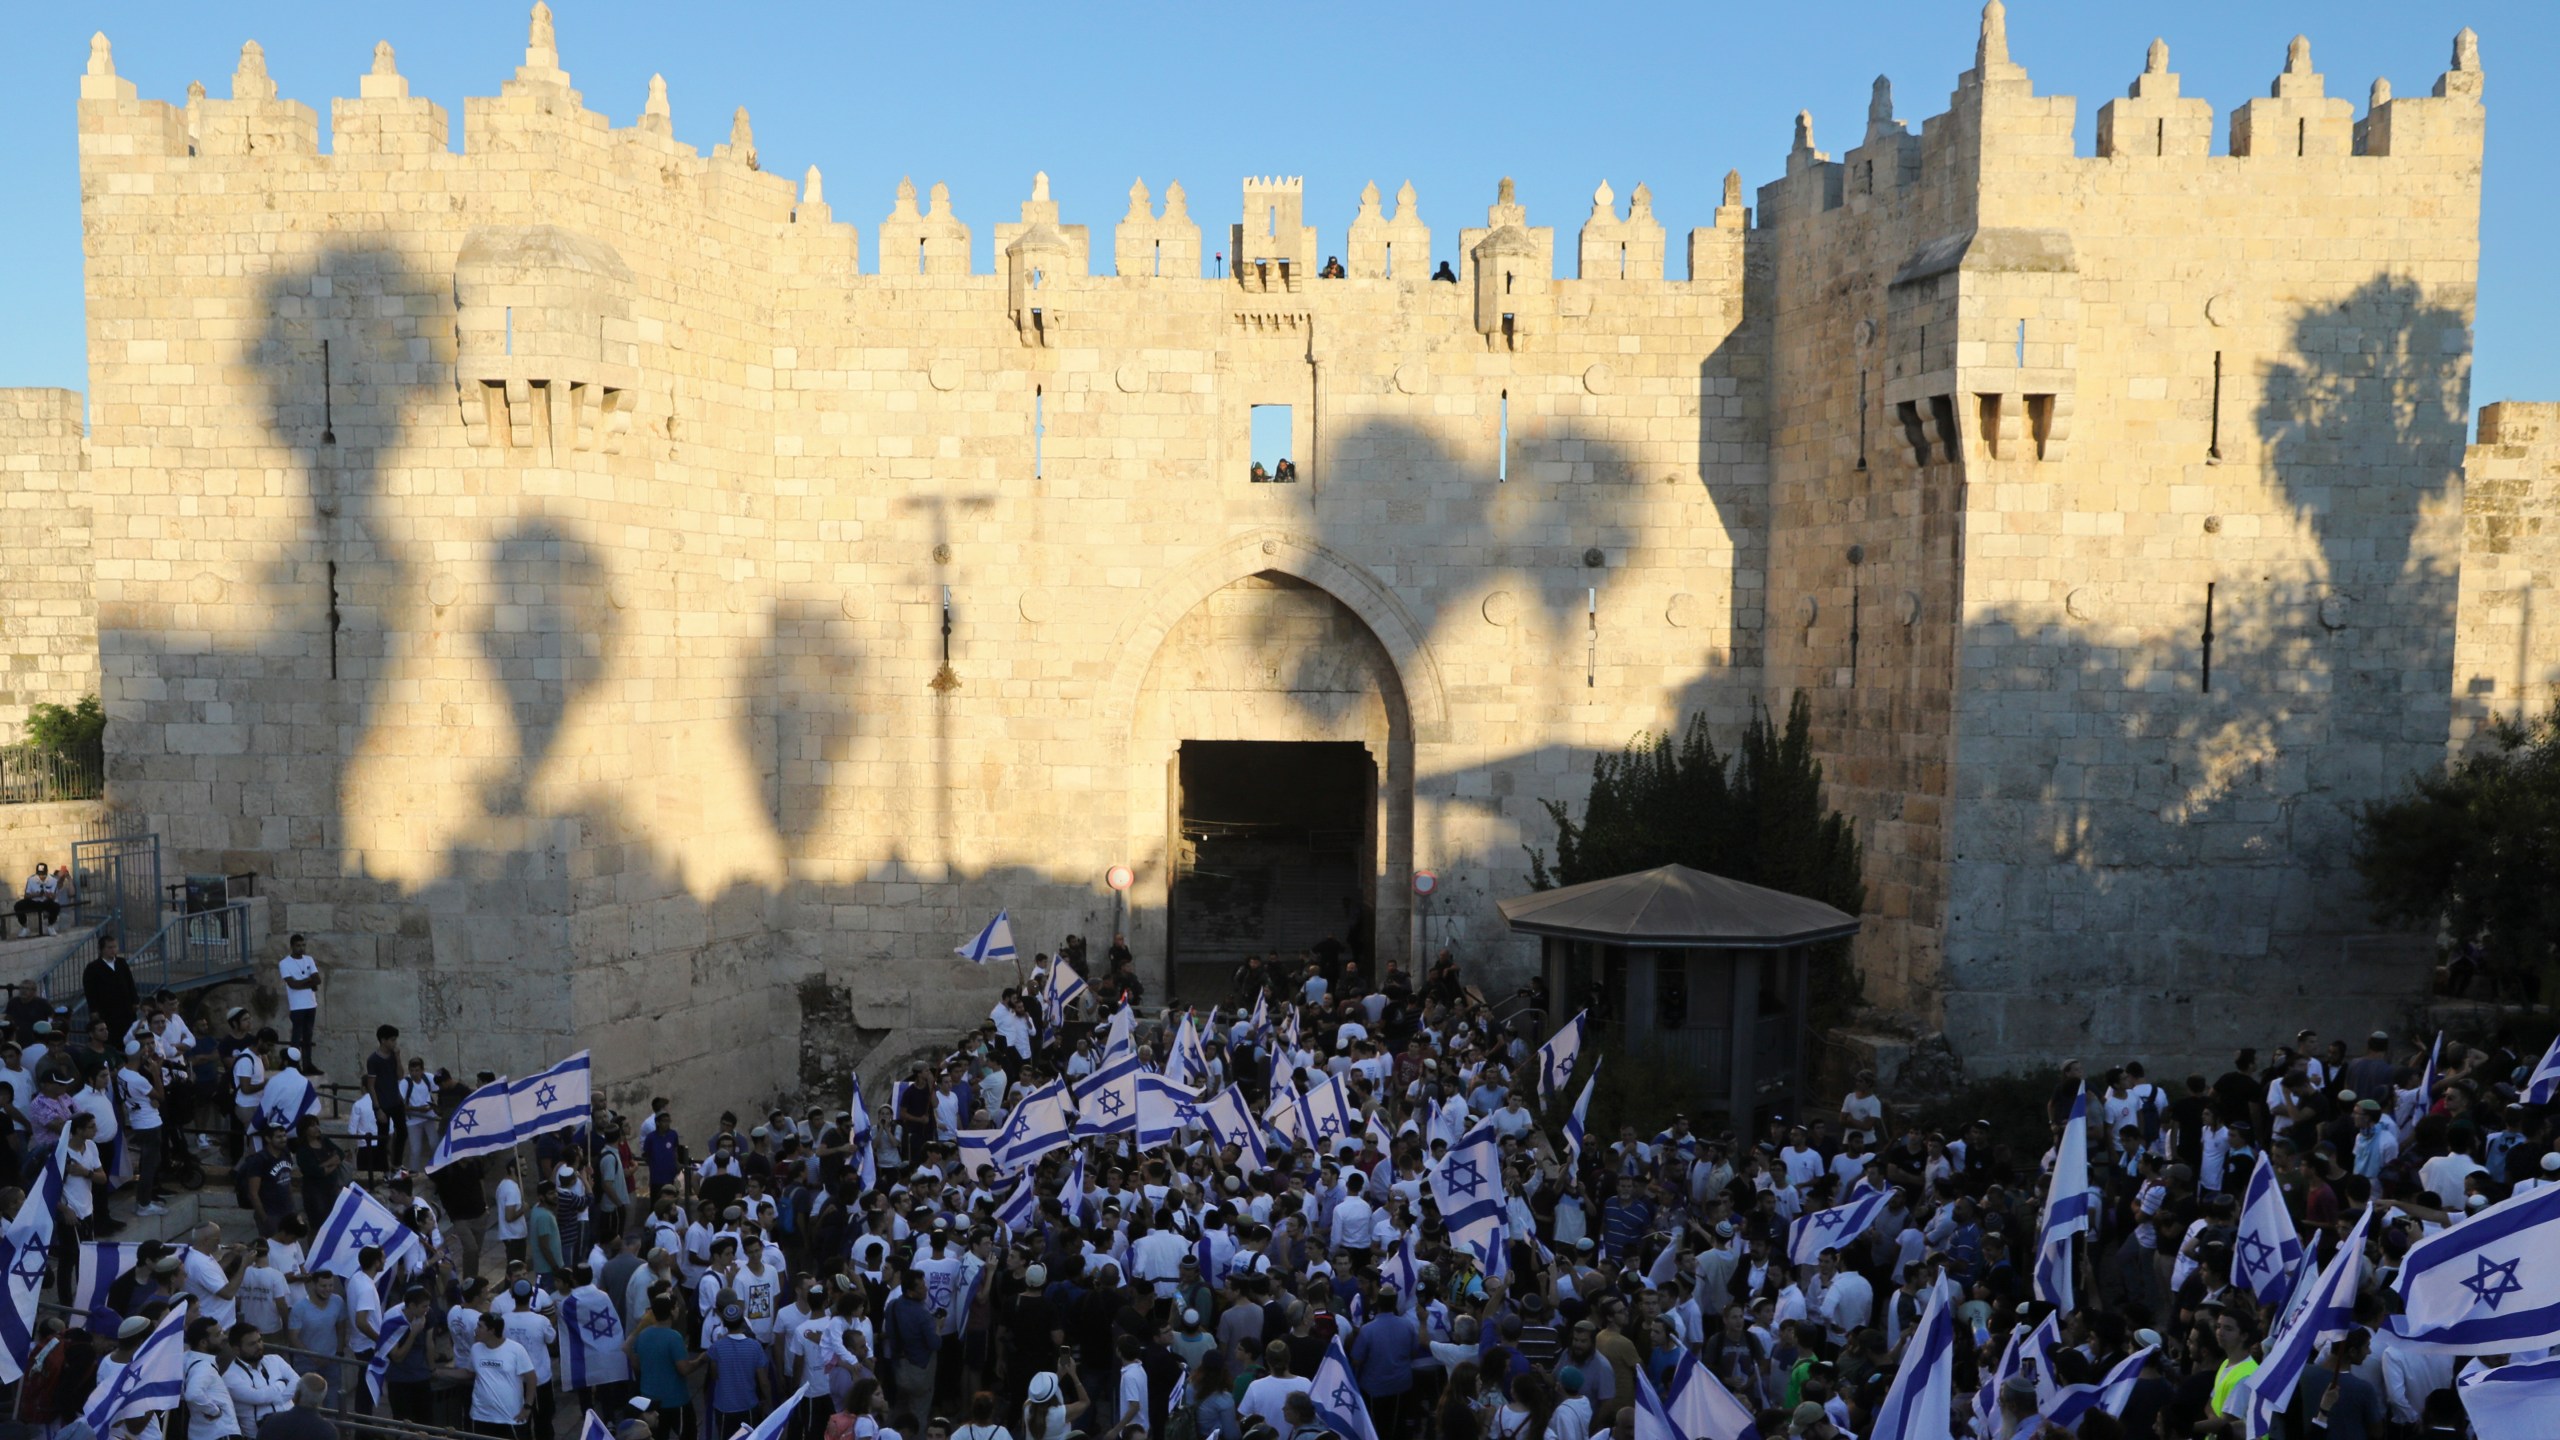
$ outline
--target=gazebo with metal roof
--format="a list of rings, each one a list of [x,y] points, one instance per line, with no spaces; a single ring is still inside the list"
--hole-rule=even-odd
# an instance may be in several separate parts
[[[1821,902],[1673,864],[1504,900],[1498,905],[1513,932],[1541,936],[1547,989],[1560,1016],[1588,1005],[1598,1040],[1609,1049],[1668,1060],[1702,1074],[1708,1100],[1720,1099],[1737,1124],[1796,1102],[1803,1093],[1810,948],[1856,934],[1860,920]]]

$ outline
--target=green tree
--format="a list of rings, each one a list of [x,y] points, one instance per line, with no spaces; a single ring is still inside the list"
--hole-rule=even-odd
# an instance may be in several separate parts
[[[1532,885],[1540,890],[1675,864],[1814,899],[1856,916],[1864,905],[1861,849],[1848,819],[1822,803],[1822,769],[1810,742],[1810,703],[1798,693],[1782,730],[1757,706],[1737,749],[1728,755],[1717,748],[1702,716],[1693,716],[1676,740],[1669,734],[1641,734],[1616,756],[1599,756],[1580,823],[1562,802],[1545,802],[1558,830],[1552,869],[1542,849],[1530,848]],[[1859,994],[1846,940],[1816,948],[1814,982],[1818,1023],[1844,1020]]]
[[[2560,705],[2536,721],[2501,721],[2492,732],[2492,745],[2413,776],[2401,795],[2364,805],[2356,826],[2354,861],[2376,921],[2439,929],[2457,946],[2478,946],[2491,975],[2537,987],[2560,952],[2560,799]]]
[[[45,701],[31,706],[25,726],[27,741],[38,748],[78,759],[93,759],[102,753],[106,720],[99,697],[94,694],[81,697],[71,708]]]

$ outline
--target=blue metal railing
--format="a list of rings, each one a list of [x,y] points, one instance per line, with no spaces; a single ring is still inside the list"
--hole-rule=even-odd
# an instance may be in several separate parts
[[[173,916],[128,956],[138,991],[146,995],[161,989],[182,991],[248,976],[254,968],[250,945],[249,904],[236,902],[224,906]],[[82,979],[88,956],[77,950],[62,957],[37,981],[49,1003],[72,1010],[75,1027],[86,1025]]]

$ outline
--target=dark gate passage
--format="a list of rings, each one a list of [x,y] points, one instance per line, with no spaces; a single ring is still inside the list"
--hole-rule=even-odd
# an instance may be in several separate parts
[[[1332,938],[1361,960],[1372,954],[1373,917],[1369,902],[1377,871],[1377,770],[1367,747],[1353,742],[1186,741],[1179,747],[1174,795],[1177,812],[1169,935],[1174,996],[1185,1003],[1207,1005],[1225,999],[1234,968],[1249,954],[1293,957]]]

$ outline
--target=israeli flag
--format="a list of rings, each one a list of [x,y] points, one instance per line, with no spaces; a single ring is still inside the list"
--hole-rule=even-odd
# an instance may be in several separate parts
[[[1081,1226],[1086,1196],[1084,1153],[1079,1149],[1072,1158],[1067,1176],[1061,1185],[1057,1199],[1063,1214],[1069,1224]]]
[[[1634,1440],[1688,1440],[1671,1418],[1660,1394],[1655,1388],[1644,1366],[1638,1365],[1635,1370],[1636,1393],[1632,1400]]]
[[[2522,1099],[2526,1104],[2540,1106],[2551,1104],[2556,1093],[2560,1093],[2560,1037],[2556,1037],[2529,1075]]]
[[[6,1305],[0,1305],[0,1383],[15,1383],[24,1373],[33,1353],[33,1328],[47,1272],[47,1257],[55,1234],[55,1216],[63,1202],[63,1176],[58,1152],[45,1166],[26,1195],[16,1215],[0,1233],[0,1257],[5,1257]]]
[[[1008,1196],[994,1211],[993,1220],[1011,1233],[1020,1234],[1038,1215],[1038,1194],[1035,1174],[1025,1173]]]
[[[1319,1155],[1330,1154],[1344,1137],[1355,1137],[1361,1133],[1360,1115],[1352,1105],[1347,1083],[1349,1071],[1333,1075],[1307,1092],[1298,1103],[1301,1132],[1311,1149]]]
[[[2444,1034],[2440,1029],[2433,1043],[2419,1083],[2414,1091],[2403,1091],[2396,1098],[2394,1119],[2402,1135],[2408,1135],[2431,1103]]]
[[[2232,1248],[2231,1271],[2233,1279],[2251,1292],[2265,1312],[2281,1312],[2293,1288],[2305,1257],[2305,1248],[2284,1203],[2270,1159],[2262,1152],[2244,1189],[2241,1210]]]
[[[1469,1246],[1480,1256],[1488,1256],[1500,1250],[1506,1201],[1502,1174],[1498,1133],[1489,1122],[1472,1131],[1429,1173],[1431,1191],[1438,1205],[1448,1242]]]
[[[2040,1402],[2039,1414],[2047,1423],[2075,1434],[2083,1418],[2094,1409],[2119,1418],[2129,1402],[2142,1370],[2157,1347],[2146,1347],[2114,1365],[2097,1384],[2075,1384],[2059,1387],[2052,1400]]]
[[[589,1120],[592,1103],[590,1053],[582,1050],[545,1070],[513,1082],[509,1089],[509,1105],[516,1143],[553,1131],[585,1124]]]
[[[1145,1068],[1134,1049],[1128,1049],[1087,1078],[1077,1094],[1077,1113],[1072,1133],[1076,1139],[1134,1133],[1138,1127],[1139,1077]]]
[[[375,1346],[366,1358],[365,1379],[368,1391],[376,1405],[383,1404],[387,1390],[387,1378],[392,1349],[410,1327],[404,1308],[387,1308],[378,1328]]]
[[[580,1429],[579,1440],[612,1440],[611,1432],[604,1422],[593,1410],[586,1410]]]
[[[1251,1111],[1241,1090],[1232,1084],[1201,1105],[1200,1120],[1220,1146],[1235,1145],[1239,1152],[1237,1168],[1248,1176],[1267,1166],[1267,1147],[1260,1118]]]
[[[473,1090],[457,1108],[426,1168],[431,1172],[464,1158],[509,1150],[517,1143],[510,1103],[509,1083],[504,1077]]]
[[[2059,1311],[2050,1312],[2028,1333],[2021,1351],[2019,1368],[2034,1384],[2040,1406],[2050,1401],[2061,1390],[2056,1364],[2057,1353],[2063,1348],[2059,1332]]]
[[[428,1257],[421,1238],[359,1184],[342,1188],[315,1237],[305,1268],[349,1277],[358,1272],[360,1251],[367,1246],[380,1246],[385,1258],[385,1273],[395,1275],[408,1268],[424,1273]]]
[[[1397,1248],[1389,1257],[1382,1271],[1381,1279],[1397,1296],[1398,1312],[1410,1312],[1416,1304],[1420,1281],[1416,1239],[1419,1225],[1408,1225]]]
[[[1180,1084],[1196,1089],[1209,1083],[1211,1072],[1199,1034],[1194,1028],[1190,1014],[1186,1012],[1181,1018],[1170,1047],[1166,1069],[1168,1077]]]
[[[751,1427],[742,1425],[728,1440],[780,1440],[785,1434],[800,1402],[812,1393],[805,1380],[802,1385],[780,1401],[768,1415]],[[711,1440],[721,1440],[720,1436]]]
[[[1135,1143],[1140,1150],[1149,1150],[1172,1143],[1185,1131],[1200,1124],[1201,1104],[1192,1091],[1159,1074],[1141,1069],[1136,1076],[1137,1113]]]
[[[298,1070],[288,1066],[279,1068],[270,1075],[260,1094],[257,1113],[258,1123],[262,1129],[278,1129],[292,1136],[302,1119],[318,1111],[319,1094],[307,1077]]]
[[[2560,1344],[2560,1186],[2544,1186],[2489,1207],[2461,1223],[2419,1241],[2405,1254],[2399,1282],[2404,1312],[2389,1319],[2392,1332],[2404,1343],[2423,1350],[2480,1354],[2510,1354]]]
[[[1845,1248],[1857,1237],[1865,1233],[1883,1212],[1888,1195],[1871,1193],[1849,1203],[1801,1215],[1791,1225],[1787,1251],[1792,1264],[1817,1265],[1821,1251],[1832,1248]]]
[[[131,1360],[113,1376],[94,1389],[82,1408],[82,1418],[96,1435],[108,1435],[112,1426],[126,1419],[177,1408],[184,1390],[184,1328],[192,1313],[192,1301],[181,1296],[139,1344]]]
[[[997,962],[1015,962],[1018,956],[1008,918],[1008,912],[1000,910],[998,915],[972,938],[958,947],[955,953],[979,965]]]
[[[1933,1295],[1905,1348],[1894,1379],[1866,1434],[1866,1440],[1950,1440],[1954,1371],[1954,1335],[1950,1309],[1942,1296]]]
[[[1605,1056],[1597,1058],[1584,1087],[1564,1121],[1563,1132],[1569,1156],[1569,1168],[1577,1167],[1586,1135],[1587,1112],[1595,1091],[1598,1071],[1605,1060]]]
[[[1062,957],[1053,962],[1042,987],[1040,1015],[1042,1033],[1053,1033],[1064,1027],[1070,1007],[1086,995],[1088,987],[1085,982]]]
[[[83,1317],[115,1314],[108,1299],[110,1290],[119,1279],[134,1268],[140,1247],[138,1243],[114,1242],[82,1242],[80,1246],[74,1308]],[[113,1335],[113,1324],[101,1327],[92,1319],[93,1333]]]
[[[869,1113],[857,1071],[852,1077],[850,1085],[849,1136],[854,1152],[854,1167],[863,1190],[868,1191],[878,1187],[877,1157],[874,1141],[875,1125]]]
[[[1257,991],[1254,1006],[1248,1022],[1249,1032],[1258,1041],[1268,1037],[1271,1032],[1267,1000],[1267,992]]]
[[[2243,1381],[2226,1404],[2226,1412],[2240,1415],[2251,1435],[2266,1435],[2274,1417],[2289,1404],[2303,1371],[2311,1364],[2319,1348],[2354,1328],[2353,1309],[2363,1269],[2365,1239],[2374,1211],[2367,1207],[2341,1243],[2337,1254],[2310,1285],[2305,1298],[2284,1319],[2266,1343],[2260,1367]],[[2238,1411],[2228,1409],[2231,1404],[2243,1405]]]
[[[1672,1376],[1669,1392],[1662,1402],[1663,1411],[1676,1433],[1673,1440],[1761,1440],[1752,1411],[1699,1362],[1695,1353],[1684,1347]],[[1644,1432],[1639,1418],[1639,1436]]]
[[[1367,1413],[1366,1404],[1338,1337],[1332,1339],[1312,1379],[1309,1392],[1320,1424],[1342,1440],[1379,1440]]]
[[[1999,1398],[2003,1384],[2023,1371],[2025,1343],[2029,1335],[2026,1327],[2013,1325],[1997,1367],[1984,1374],[1971,1406],[1976,1422],[1976,1431],[1984,1436],[1998,1434]]]
[[[2510,1364],[2461,1376],[2456,1390],[2470,1421],[2477,1440],[2547,1440],[2553,1429],[2553,1416],[2560,1413],[2560,1356],[2522,1364]]]
[[[1536,1051],[1538,1103],[1542,1106],[1561,1090],[1578,1063],[1587,1031],[1588,1009],[1578,1014]]]
[[[969,1182],[975,1183],[981,1166],[995,1166],[995,1141],[1004,1131],[1000,1127],[984,1130],[962,1129],[955,1132],[958,1167]]]
[[[1104,1057],[1106,1064],[1115,1057],[1135,1053],[1134,1036],[1136,1018],[1132,1007],[1124,1001],[1108,1019]]]
[[[1028,1168],[1046,1155],[1073,1142],[1074,1101],[1064,1079],[1048,1081],[1019,1097],[993,1142],[992,1159],[1002,1173],[1014,1173]]]
[[[2034,1298],[2069,1310],[2075,1306],[2070,1237],[2090,1229],[2095,1202],[2088,1177],[2088,1097],[2084,1086],[2075,1095],[2056,1150],[2055,1164],[2040,1222],[2037,1259],[2031,1276]]]
[[[1262,1116],[1283,1139],[1297,1146],[1304,1146],[1301,1098],[1288,1080],[1280,1076],[1276,1069],[1269,1087],[1270,1100]]]
[[[564,1388],[579,1389],[625,1382],[631,1378],[630,1358],[624,1349],[625,1331],[618,1307],[594,1283],[576,1288],[561,1300],[558,1316],[559,1376]]]

